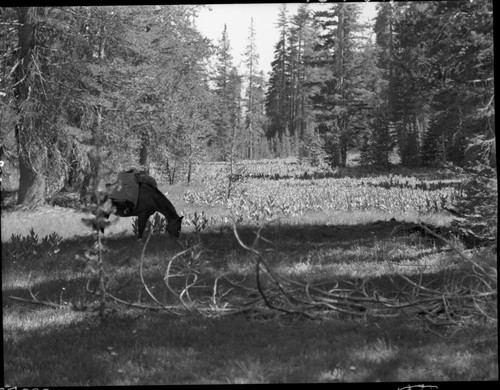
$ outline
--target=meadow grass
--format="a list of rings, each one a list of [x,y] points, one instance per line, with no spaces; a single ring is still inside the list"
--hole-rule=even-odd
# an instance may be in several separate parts
[[[99,299],[85,289],[88,280],[92,289],[98,283],[85,260],[85,253],[96,241],[89,229],[79,221],[83,214],[67,209],[46,207],[33,213],[11,212],[2,214],[2,287],[5,384],[11,386],[129,385],[309,382],[376,382],[498,380],[497,324],[472,317],[462,326],[427,326],[419,318],[371,319],[337,316],[321,321],[313,321],[297,316],[276,316],[266,319],[243,314],[211,317],[189,312],[179,317],[162,311],[150,311],[127,307],[110,302],[103,320],[92,309]],[[372,211],[349,211],[328,210],[295,216],[282,216],[263,227],[262,235],[272,243],[260,242],[257,247],[277,274],[312,283],[369,279],[371,287],[382,293],[392,291],[397,274],[423,278],[437,288],[455,272],[466,272],[459,256],[427,238],[406,232],[407,223],[421,220],[445,227],[450,217],[442,213],[425,214]],[[184,245],[200,242],[200,257],[180,259],[204,281],[193,293],[193,298],[207,299],[212,293],[211,284],[221,273],[242,281],[247,287],[255,287],[255,265],[253,256],[238,244],[229,226],[216,222],[199,233],[192,226],[184,228],[181,241]],[[106,231],[104,260],[108,281],[108,291],[119,298],[142,304],[151,303],[138,274],[142,247],[132,235],[130,218],[122,218]],[[144,260],[144,275],[147,286],[164,305],[178,304],[163,282],[167,262],[181,250],[178,243],[163,235],[151,237]],[[65,238],[55,250],[42,252],[36,248],[22,257],[11,256],[8,239],[12,233],[26,235],[31,227],[41,237],[54,231]],[[222,205],[212,206],[194,205],[184,200],[185,186],[168,187],[168,195],[177,208],[188,212],[201,211],[215,217],[229,212]],[[11,300],[10,295],[29,299],[28,284],[40,300],[85,305],[87,310],[56,309]],[[239,227],[243,242],[252,243],[256,224]],[[493,264],[496,259],[485,251],[475,251]],[[178,280],[172,284],[179,289],[184,281]]]

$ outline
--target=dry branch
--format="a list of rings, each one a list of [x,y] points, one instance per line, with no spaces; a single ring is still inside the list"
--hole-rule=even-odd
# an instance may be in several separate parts
[[[177,299],[178,304],[166,305],[156,298],[146,283],[143,270],[145,253],[151,234],[147,238],[142,249],[140,267],[140,279],[153,304],[132,303],[106,292],[106,298],[123,305],[140,309],[156,311],[166,311],[176,316],[192,313],[210,317],[243,314],[254,319],[267,319],[282,315],[288,315],[313,319],[323,319],[339,315],[362,319],[399,317],[422,320],[426,326],[455,324],[477,315],[492,321],[496,321],[495,315],[487,310],[497,296],[496,285],[496,270],[491,270],[463,253],[450,242],[429,229],[429,233],[444,241],[471,265],[471,273],[464,277],[455,276],[446,280],[439,289],[423,283],[423,275],[415,279],[402,274],[397,275],[405,284],[397,289],[398,284],[391,275],[388,280],[395,286],[393,291],[382,293],[371,287],[369,278],[353,282],[344,280],[341,288],[338,281],[313,283],[296,280],[279,274],[270,267],[264,256],[267,251],[256,249],[260,241],[272,243],[261,236],[262,226],[257,230],[251,247],[244,243],[233,224],[234,235],[240,246],[250,253],[255,266],[255,286],[250,286],[246,277],[239,280],[230,279],[226,274],[217,276],[210,284],[200,278],[200,273],[185,265],[191,262],[178,261],[187,255],[193,260],[198,259],[200,242],[181,251],[168,260],[163,280],[169,293]],[[32,293],[30,280],[27,286],[32,299],[10,297],[16,300],[60,308],[66,306],[40,300]],[[209,293],[197,294],[195,289],[207,289]],[[88,283],[86,289],[90,291]]]
[[[475,275],[486,288],[465,293],[457,281],[446,283],[442,291],[423,285],[421,274],[417,283],[404,275],[400,275],[410,288],[409,292],[398,289],[395,296],[383,296],[376,291],[370,292],[367,286],[367,280],[362,280],[358,285],[352,284],[352,289],[338,288],[338,283],[334,288],[326,289],[319,284],[315,285],[294,280],[275,274],[263,258],[262,254],[256,247],[261,235],[261,228],[256,233],[256,237],[251,247],[242,242],[234,225],[235,236],[241,247],[254,254],[256,266],[257,290],[261,296],[262,300],[254,300],[253,304],[263,310],[261,303],[263,299],[267,309],[289,314],[300,314],[310,318],[324,318],[330,316],[334,313],[341,313],[356,317],[376,317],[419,316],[433,324],[444,324],[455,323],[466,317],[472,310],[490,319],[495,317],[486,314],[481,305],[485,299],[491,299],[496,298],[496,279],[491,283],[484,279],[486,272],[483,266],[469,259],[447,240],[423,226],[429,233],[446,242],[464,259],[472,263]],[[268,275],[274,283],[264,289],[260,280],[262,271]]]
[[[37,297],[38,293],[33,293],[31,283],[31,269],[28,276],[28,291],[32,299],[28,299],[14,296],[9,296],[9,298],[15,300],[23,302],[36,304],[38,305],[56,308],[64,308],[69,306],[65,304],[58,304],[54,302],[48,301],[40,301]]]

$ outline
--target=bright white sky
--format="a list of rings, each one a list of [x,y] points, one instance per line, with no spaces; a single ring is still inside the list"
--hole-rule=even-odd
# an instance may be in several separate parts
[[[238,4],[210,4],[202,8],[196,22],[199,31],[205,36],[217,44],[221,38],[225,23],[226,24],[233,57],[233,63],[241,69],[243,54],[248,43],[250,24],[252,16],[256,35],[256,45],[259,56],[259,69],[263,70],[266,78],[271,69],[271,63],[274,58],[274,48],[279,38],[279,32],[276,27],[279,12],[282,3],[242,3]],[[363,17],[368,19],[375,18],[375,2],[358,3],[364,8]],[[327,2],[323,3],[309,3],[310,10],[318,10],[328,8],[332,5]],[[286,3],[289,16],[295,15],[301,3]]]

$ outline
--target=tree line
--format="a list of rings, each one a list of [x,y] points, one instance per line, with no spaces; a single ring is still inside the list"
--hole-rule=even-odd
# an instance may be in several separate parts
[[[201,158],[214,132],[215,104],[210,88],[206,64],[212,53],[211,44],[196,29],[194,23],[198,10],[195,6],[168,5],[164,6],[116,7],[34,7],[0,8],[2,64],[0,78],[2,158],[19,170],[18,204],[41,204],[46,197],[60,190],[86,192],[99,160],[116,170],[136,165],[148,168],[152,160],[158,165],[173,170],[178,163]]]
[[[378,3],[375,21],[371,28],[360,22],[360,4],[338,3],[321,12],[310,12],[307,5],[301,6],[296,15],[289,17],[284,6],[277,21],[282,35],[277,45],[266,99],[267,135],[270,140],[277,138],[278,142],[293,142],[293,154],[307,156],[315,146],[332,166],[346,166],[347,150],[354,149],[361,151],[361,163],[388,169],[390,153],[396,153],[405,167],[435,166],[446,163],[463,165],[494,149],[493,25],[492,1],[481,0],[450,2],[396,2]],[[272,152],[278,152],[274,145]]]
[[[322,12],[314,12],[304,3],[293,16],[283,4],[276,25],[280,32],[268,80],[260,68],[253,21],[249,25],[247,44],[240,71],[231,55],[231,39],[225,26],[217,43],[208,41],[195,27],[199,6],[171,5],[116,7],[34,7],[0,8],[0,105],[1,157],[19,172],[18,204],[37,204],[58,190],[83,192],[90,186],[91,174],[101,160],[116,170],[135,165],[161,168],[174,180],[175,171],[182,167],[188,170],[194,162],[213,160],[255,159],[294,156],[316,163],[323,160],[333,167],[347,165],[347,150],[359,150],[362,164],[389,169],[391,154],[399,156],[403,167],[435,166],[445,163],[460,165],[494,156],[493,21],[491,0],[378,4],[374,26],[360,23],[360,4],[337,2]]]

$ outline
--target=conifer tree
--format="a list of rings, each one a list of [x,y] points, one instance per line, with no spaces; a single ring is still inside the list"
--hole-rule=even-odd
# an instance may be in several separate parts
[[[286,4],[283,4],[279,13],[277,27],[280,33],[279,39],[275,46],[274,59],[271,64],[272,68],[266,96],[266,115],[268,119],[268,123],[266,135],[269,138],[274,138],[281,142],[287,129],[290,124],[290,119],[288,110],[290,94],[289,88],[290,84],[289,61],[290,63],[288,45],[289,38],[288,23],[288,17]],[[277,149],[271,151],[275,154],[279,154],[279,150]],[[280,146],[275,142],[275,148]]]
[[[258,69],[259,56],[257,50],[255,40],[255,31],[253,21],[251,17],[249,32],[248,43],[244,55],[244,62],[246,69],[245,79],[246,83],[246,87],[244,104],[245,106],[245,121],[244,125],[245,131],[245,158],[252,159],[256,158],[256,153],[257,145],[262,142],[265,135],[264,130],[264,124],[265,120],[264,113],[264,77],[263,72]]]
[[[354,74],[353,69],[356,56],[356,49],[359,44],[354,35],[362,28],[357,22],[359,7],[355,4],[339,4],[332,6],[329,10],[317,12],[315,16],[319,32],[314,57],[311,63],[315,70],[310,83],[314,91],[311,97],[316,113],[316,120],[319,132],[325,141],[325,150],[329,156],[329,163],[333,166],[345,166],[347,159],[347,150],[353,138],[353,112],[358,111],[359,100],[357,99],[358,87],[353,79]]]
[[[417,166],[421,157],[424,164],[432,164],[440,159],[462,165],[466,159],[467,145],[479,139],[495,139],[490,122],[494,115],[492,82],[493,78],[492,11],[491,0],[482,0],[471,2],[392,3],[380,5],[375,28],[380,51],[379,66],[384,69],[388,84],[384,95],[391,112],[391,121],[397,129],[398,148],[404,166]],[[480,141],[482,145],[493,144]],[[424,147],[419,153],[420,146]]]
[[[299,151],[305,151],[303,144],[307,142],[307,131],[313,131],[312,123],[313,119],[312,107],[309,100],[310,90],[308,85],[311,75],[311,70],[309,66],[309,61],[313,54],[313,47],[315,39],[315,32],[312,26],[313,22],[312,16],[307,4],[301,4],[298,9],[297,14],[291,18],[290,38],[291,54],[291,60],[294,70],[291,83],[292,89],[292,116],[291,121],[293,130],[297,140],[299,157],[305,157],[306,155],[301,156]]]
[[[216,127],[215,142],[216,159],[226,159],[228,151],[227,146],[231,143],[232,131],[234,128],[231,123],[232,107],[232,92],[230,89],[231,84],[230,82],[231,72],[234,68],[232,62],[231,47],[228,35],[226,23],[217,49],[216,66],[215,87],[215,94],[218,100],[217,107],[217,115],[215,125]]]

